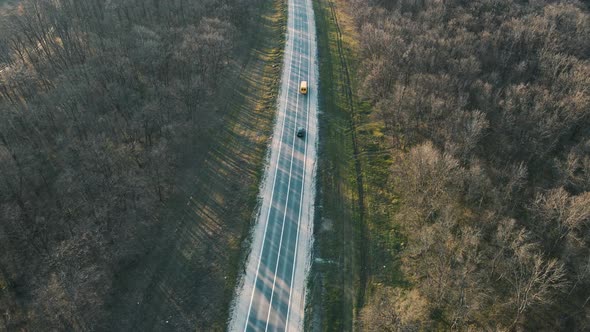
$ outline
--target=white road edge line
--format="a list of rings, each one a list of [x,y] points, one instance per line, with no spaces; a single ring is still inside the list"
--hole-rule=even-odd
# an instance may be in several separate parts
[[[274,273],[273,280],[273,284],[269,304],[269,308],[266,321],[265,332],[268,330],[269,322],[272,309],[272,303],[274,295],[274,291],[276,283],[276,279],[281,256],[280,255],[282,247],[282,241],[283,237],[286,218],[288,209],[288,205],[290,194],[290,188],[292,176],[293,163],[295,151],[295,147],[297,136],[296,134],[297,130],[298,106],[300,94],[298,92],[297,94],[295,112],[295,125],[293,139],[291,159],[290,163],[289,178],[287,192],[287,197],[285,205],[284,213],[281,230],[279,245],[279,249],[277,255],[277,260]],[[301,72],[301,60],[302,56],[300,51],[299,63],[298,78],[300,78]]]
[[[297,255],[299,236],[303,199],[303,195],[305,186],[306,170],[308,139],[308,133],[310,105],[311,96],[308,96],[307,101],[306,128],[305,143],[304,158],[303,173],[302,186],[298,219],[297,231],[292,272],[292,281],[289,290],[288,307],[285,326],[285,332],[288,332],[291,301],[292,290],[295,279],[295,270],[297,259]],[[309,43],[308,46],[308,61],[309,67],[308,76],[308,81],[312,81],[311,79],[314,73],[314,67],[312,61],[312,56],[311,52],[312,48],[312,42],[309,27],[309,9],[307,8],[308,2],[305,0],[308,19],[308,39]]]
[[[273,182],[273,185],[271,189],[271,197],[269,203],[269,207],[265,224],[264,235],[262,239],[262,244],[261,248],[255,276],[252,289],[251,297],[248,309],[244,328],[244,332],[246,332],[248,325],[254,296],[256,288],[261,261],[262,255],[267,234],[268,224],[270,217],[270,212],[272,208],[272,204],[274,193],[274,189],[276,182],[277,175],[279,167],[280,155],[281,150],[283,142],[283,135],[285,127],[286,117],[286,110],[288,106],[289,94],[289,88],[291,81],[292,63],[293,57],[294,43],[295,42],[291,41],[291,49],[288,74],[287,91],[285,107],[285,113],[283,119],[280,138],[279,139],[279,150],[277,156],[276,164]],[[289,12],[294,9],[290,8]]]

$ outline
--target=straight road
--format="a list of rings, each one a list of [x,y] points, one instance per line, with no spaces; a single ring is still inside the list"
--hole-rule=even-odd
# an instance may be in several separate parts
[[[229,331],[301,331],[303,327],[306,276],[309,269],[312,238],[315,192],[315,179],[317,135],[317,75],[315,25],[311,0],[288,0],[288,29],[278,109],[269,158],[263,183],[261,187],[261,205],[254,231],[251,251],[247,263],[245,274],[236,297],[229,326]],[[308,81],[309,91],[307,95],[299,94],[299,85],[302,80]],[[305,134],[302,138],[296,135],[298,128],[305,128]]]

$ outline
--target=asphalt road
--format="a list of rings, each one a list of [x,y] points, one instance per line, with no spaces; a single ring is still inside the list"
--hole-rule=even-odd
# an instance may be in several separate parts
[[[315,174],[317,135],[317,76],[315,27],[311,0],[289,0],[288,34],[285,49],[282,82],[270,155],[260,196],[262,201],[244,279],[235,302],[229,329],[235,331],[271,331],[302,330],[305,295],[305,278],[309,269],[315,192]],[[299,85],[302,80],[308,81],[309,91],[307,95],[299,94]],[[305,134],[302,138],[296,135],[298,128],[305,128]]]

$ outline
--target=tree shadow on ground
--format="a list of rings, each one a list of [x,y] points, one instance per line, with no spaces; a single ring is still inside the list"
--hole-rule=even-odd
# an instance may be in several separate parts
[[[221,89],[216,104],[223,118],[218,128],[210,128],[211,135],[196,141],[198,146],[187,146],[193,157],[183,161],[184,166],[175,191],[160,219],[156,243],[146,243],[149,250],[117,275],[109,308],[111,315],[101,328],[111,331],[133,330],[146,331],[195,330],[201,331],[224,330],[228,314],[228,307],[233,295],[236,280],[242,265],[242,242],[247,237],[257,200],[258,186],[263,169],[263,163],[272,128],[281,57],[274,47],[281,42],[280,8],[274,8],[275,16],[262,16],[261,26],[259,47],[253,50],[245,63],[233,63],[231,71]]]

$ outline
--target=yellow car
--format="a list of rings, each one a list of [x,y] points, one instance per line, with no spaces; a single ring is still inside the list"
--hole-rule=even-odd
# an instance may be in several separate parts
[[[306,93],[307,95],[308,89],[308,85],[307,81],[301,81],[300,86],[300,93],[305,95]]]

